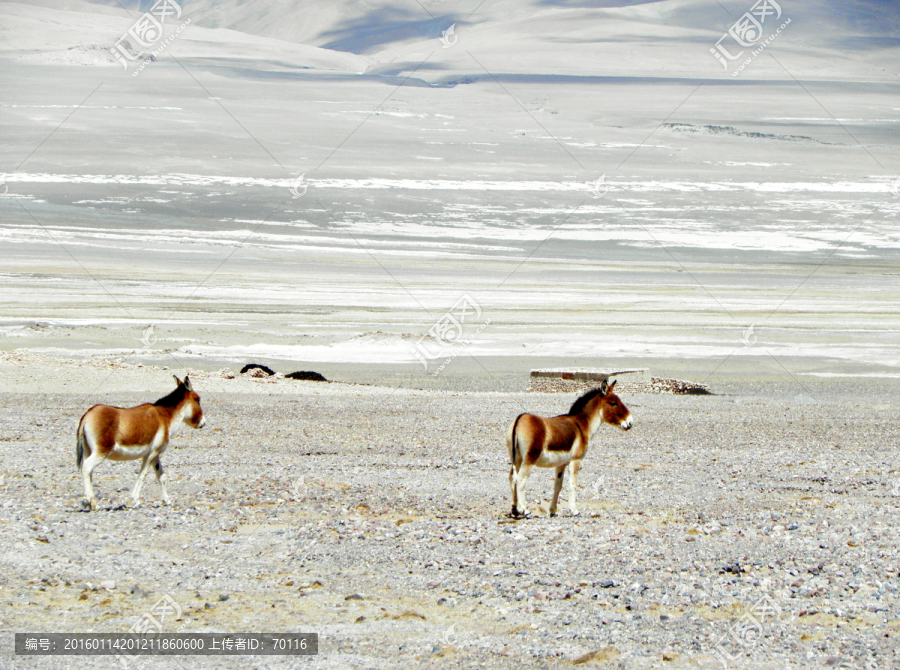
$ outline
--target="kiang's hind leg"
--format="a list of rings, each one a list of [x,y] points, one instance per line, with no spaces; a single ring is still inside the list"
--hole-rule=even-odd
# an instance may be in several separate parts
[[[576,501],[577,478],[580,467],[580,459],[570,461],[569,467],[571,468],[569,483],[569,504],[570,510],[573,515],[578,515],[579,513],[577,509]]]
[[[516,486],[515,499],[517,508],[514,512],[523,516],[529,516],[525,488],[533,466],[523,461],[520,466],[514,478],[514,485]]]
[[[550,516],[556,516],[558,500],[563,483],[564,475],[567,465],[562,465],[564,466],[557,467],[555,471],[556,475],[555,478],[553,495],[550,507]]]
[[[515,467],[511,466],[509,474],[509,481],[511,490],[512,500],[512,515],[515,516],[518,514],[517,499],[516,472]]]
[[[151,460],[151,456],[149,454],[143,458],[139,474],[132,493],[132,498],[135,506],[141,506],[140,495],[144,479],[148,473]]]
[[[82,463],[82,476],[86,501],[86,505],[89,506],[91,511],[96,511],[98,504],[92,484],[92,473],[94,469],[104,458],[98,455],[96,451],[93,451]]]
[[[156,473],[157,480],[160,486],[165,504],[170,505],[171,503],[171,499],[168,494],[166,484],[166,476],[162,467],[159,455],[152,464]]]

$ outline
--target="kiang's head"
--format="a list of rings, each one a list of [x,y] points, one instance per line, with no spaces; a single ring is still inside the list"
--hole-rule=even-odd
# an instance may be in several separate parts
[[[183,393],[182,408],[183,406],[183,421],[192,428],[199,429],[204,427],[205,423],[205,419],[201,405],[199,396],[192,388],[190,380],[187,375],[182,382],[176,375],[175,380],[178,385],[177,389]]]
[[[633,420],[630,412],[626,406],[614,392],[614,388],[616,384],[616,379],[609,383],[604,381],[598,390],[598,394],[601,398],[601,409],[603,421],[624,430],[629,430],[633,424]]]
[[[595,422],[598,418],[604,422],[624,430],[629,430],[632,426],[632,418],[629,410],[617,395],[613,392],[616,382],[608,383],[604,380],[601,386],[589,391],[576,400],[570,409],[568,416],[585,415],[592,426],[591,431],[596,430],[597,425]]]

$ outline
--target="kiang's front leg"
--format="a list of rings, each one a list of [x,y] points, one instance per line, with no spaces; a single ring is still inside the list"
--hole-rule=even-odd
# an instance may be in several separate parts
[[[164,503],[171,506],[172,502],[167,490],[166,481],[166,476],[163,470],[160,457],[158,455],[153,464],[156,474],[157,480],[160,486]]]
[[[571,515],[578,515],[579,513],[577,509],[576,502],[577,477],[580,466],[580,459],[576,460],[572,460],[569,466],[571,470],[569,482],[569,504]]]

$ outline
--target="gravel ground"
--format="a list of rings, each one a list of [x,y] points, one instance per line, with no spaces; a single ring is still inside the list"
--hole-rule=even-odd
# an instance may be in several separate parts
[[[174,506],[160,506],[157,483],[148,477],[140,509],[129,506],[137,463],[103,464],[94,473],[102,511],[80,512],[81,486],[74,465],[74,431],[85,402],[77,393],[0,393],[0,668],[121,668],[109,657],[13,657],[12,632],[125,632],[167,594],[182,611],[163,622],[166,632],[318,632],[319,656],[147,659],[143,668],[231,668],[558,667],[577,665],[635,668],[722,667],[717,654],[732,668],[900,667],[898,519],[900,480],[896,390],[876,384],[810,386],[799,396],[795,385],[738,384],[709,396],[623,395],[636,424],[628,434],[605,426],[594,437],[580,477],[578,518],[561,501],[561,516],[510,521],[504,429],[521,410],[550,415],[565,411],[572,399],[566,395],[422,391],[308,382],[224,380],[198,374],[208,428],[178,434],[163,457]],[[548,501],[552,488],[551,470],[540,470],[529,481],[529,499]],[[119,369],[119,383],[136,386],[169,373]],[[156,391],[139,395],[118,392],[91,400],[127,405],[156,398]]]

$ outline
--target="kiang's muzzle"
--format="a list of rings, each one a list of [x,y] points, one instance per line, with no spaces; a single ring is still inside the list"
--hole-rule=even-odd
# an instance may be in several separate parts
[[[630,415],[620,423],[619,427],[623,430],[629,430],[632,428],[633,422],[632,416]]]

